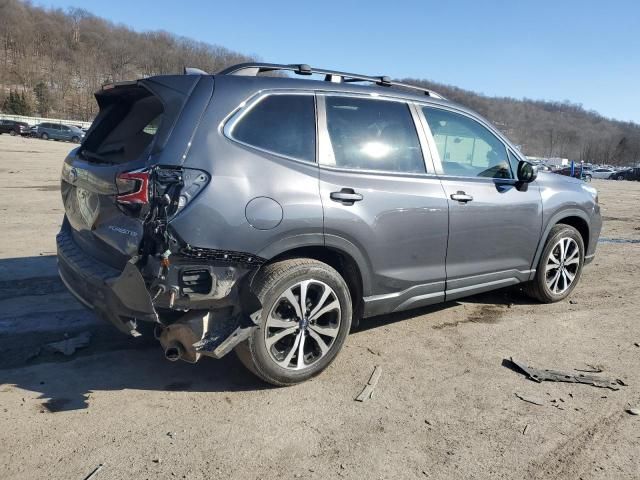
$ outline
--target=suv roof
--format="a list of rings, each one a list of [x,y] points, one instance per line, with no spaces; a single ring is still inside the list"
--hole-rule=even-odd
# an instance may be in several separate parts
[[[432,90],[415,85],[394,81],[387,76],[372,76],[312,67],[306,64],[239,63],[226,68],[214,74],[210,74],[200,69],[188,67],[184,67],[184,75],[193,75],[210,76],[218,79],[234,77],[234,83],[244,83],[247,90],[271,89],[294,89],[340,91],[368,94],[377,93],[381,95],[399,97],[410,100],[424,101],[426,96],[429,102],[452,106],[467,112],[473,112],[465,106],[449,100]],[[140,80],[112,82],[103,85],[96,94],[100,94],[116,87],[134,86],[139,84]],[[263,73],[270,73],[279,71],[287,71],[305,77],[313,75],[325,75],[324,80],[317,79],[259,75]],[[175,79],[182,75],[161,75],[144,79],[158,81],[162,83],[171,78]]]

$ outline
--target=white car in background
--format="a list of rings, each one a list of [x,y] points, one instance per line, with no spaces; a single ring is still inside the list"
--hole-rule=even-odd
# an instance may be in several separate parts
[[[601,167],[603,168],[596,168],[591,170],[591,172],[592,178],[601,179],[608,179],[611,175],[612,174],[618,171],[612,168],[607,168]]]

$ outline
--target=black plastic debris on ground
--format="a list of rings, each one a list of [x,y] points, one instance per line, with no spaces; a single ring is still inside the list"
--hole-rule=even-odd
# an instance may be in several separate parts
[[[582,373],[561,371],[546,369],[538,369],[530,367],[511,358],[503,360],[502,365],[513,370],[525,374],[529,379],[539,383],[543,381],[549,381],[586,384],[601,388],[608,388],[612,390],[617,390],[626,384],[621,380],[597,375],[589,375]]]

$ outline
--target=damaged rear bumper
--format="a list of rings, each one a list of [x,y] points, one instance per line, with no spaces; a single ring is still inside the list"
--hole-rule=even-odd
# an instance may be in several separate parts
[[[83,304],[94,311],[101,318],[110,322],[122,332],[137,336],[136,320],[158,322],[158,317],[148,292],[143,278],[138,269],[132,263],[127,263],[124,270],[120,272],[94,259],[82,251],[76,244],[72,236],[70,227],[66,221],[57,237],[57,249],[59,276],[69,291]]]
[[[137,329],[138,321],[155,322],[157,327],[156,335],[170,361],[180,359],[195,363],[202,355],[222,358],[255,329],[261,306],[248,287],[248,274],[258,267],[255,256],[249,260],[232,258],[229,252],[221,254],[221,258],[208,258],[207,252],[188,248],[182,250],[181,254],[173,255],[171,265],[152,276],[148,274],[157,268],[151,258],[141,269],[131,259],[121,271],[98,261],[86,253],[75,243],[70,225],[65,221],[57,238],[57,247],[59,274],[67,289],[83,304],[94,311],[97,316],[111,323],[122,332],[135,336],[141,335]],[[204,285],[195,281],[205,277]]]

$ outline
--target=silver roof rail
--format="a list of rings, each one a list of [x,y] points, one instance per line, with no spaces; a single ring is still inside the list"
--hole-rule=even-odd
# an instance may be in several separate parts
[[[290,71],[299,75],[309,75],[316,74],[325,75],[325,81],[337,83],[344,83],[367,82],[386,87],[399,87],[414,91],[418,91],[433,98],[440,99],[445,98],[432,90],[414,85],[393,81],[387,76],[371,76],[317,68],[313,68],[306,64],[282,64],[260,63],[241,63],[226,68],[216,74],[221,75],[256,76],[260,73],[280,71]]]

